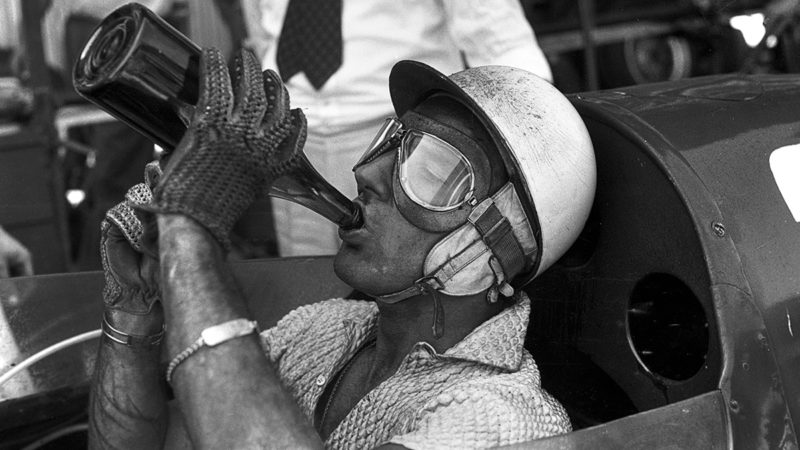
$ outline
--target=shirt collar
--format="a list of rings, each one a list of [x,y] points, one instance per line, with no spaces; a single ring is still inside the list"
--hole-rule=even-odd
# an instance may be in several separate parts
[[[524,345],[530,313],[530,300],[524,292],[520,292],[517,297],[515,303],[479,326],[456,345],[445,351],[444,356],[447,357],[473,361],[511,371],[515,371],[519,369],[524,351]]]
[[[435,357],[442,358],[472,361],[496,367],[510,371],[517,371],[520,366],[524,352],[524,345],[530,313],[530,300],[524,292],[519,292],[516,297],[515,303],[479,326],[458,343],[442,354],[438,354],[429,344],[422,342],[416,344],[412,353],[420,350]],[[357,318],[351,318],[343,320],[347,339],[358,346],[375,333],[377,324],[377,307],[372,307],[371,314]]]

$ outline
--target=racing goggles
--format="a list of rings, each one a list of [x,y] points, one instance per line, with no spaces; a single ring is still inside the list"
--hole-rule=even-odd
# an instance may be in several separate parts
[[[459,150],[447,142],[431,134],[414,129],[406,129],[402,123],[395,118],[388,118],[366,151],[355,165],[354,170],[374,160],[387,152],[397,149],[396,171],[398,175],[397,180],[406,196],[419,206],[431,211],[442,212],[454,210],[466,203],[473,207],[477,202],[475,195],[475,171],[469,159]]]

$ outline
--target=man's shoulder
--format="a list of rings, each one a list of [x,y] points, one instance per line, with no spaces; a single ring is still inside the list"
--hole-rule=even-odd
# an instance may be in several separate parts
[[[371,316],[377,313],[377,307],[374,302],[369,301],[339,298],[332,298],[296,308],[279,321],[277,326],[290,322],[311,322],[316,323],[334,320],[339,321],[349,318],[366,317]]]
[[[272,340],[285,341],[314,330],[324,330],[339,329],[344,321],[351,321],[369,323],[377,314],[377,307],[374,302],[368,301],[339,298],[334,298],[298,307],[279,320],[275,326],[263,332],[262,337]]]
[[[564,433],[571,430],[569,419],[563,407],[540,386],[538,369],[530,355],[525,355],[520,370],[511,372],[497,372],[481,377],[467,379],[453,384],[427,401],[412,420],[407,433],[392,438],[391,442],[411,447],[437,446],[490,447],[511,444]]]
[[[506,399],[515,401],[522,399],[536,403],[542,400],[540,396],[542,392],[540,374],[535,361],[527,350],[523,350],[521,362],[517,370],[504,370],[494,369],[485,372],[483,376],[473,377],[455,383],[443,392],[464,399],[470,398],[474,400],[491,398],[499,401]]]
[[[516,421],[523,424],[540,416],[556,416],[562,424],[569,424],[566,414],[561,405],[542,388],[539,370],[533,358],[525,349],[518,370],[509,371],[503,370],[492,370],[484,372],[484,376],[470,377],[453,383],[436,396],[429,400],[422,410],[431,413],[465,415],[470,417],[474,414],[480,416],[485,415],[487,410],[492,410],[494,414],[506,416],[509,421]]]

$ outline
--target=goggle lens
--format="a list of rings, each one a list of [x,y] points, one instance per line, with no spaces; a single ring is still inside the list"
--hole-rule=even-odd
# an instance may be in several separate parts
[[[370,162],[390,150],[398,149],[399,180],[403,190],[410,199],[419,205],[434,211],[445,211],[457,208],[473,195],[475,177],[473,168],[468,159],[458,150],[448,143],[433,135],[415,130],[404,130],[402,123],[390,117],[385,123],[366,151],[355,165],[354,169]]]
[[[398,157],[400,183],[405,192],[414,202],[431,210],[442,211],[458,207],[471,195],[474,187],[474,176],[472,166],[463,154],[446,142],[434,136],[412,130],[405,134]]]

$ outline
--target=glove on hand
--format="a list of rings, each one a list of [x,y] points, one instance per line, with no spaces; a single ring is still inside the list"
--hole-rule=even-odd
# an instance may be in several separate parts
[[[291,161],[305,142],[305,118],[299,110],[290,113],[288,94],[278,75],[272,71],[261,72],[259,63],[250,51],[244,50],[236,56],[233,90],[224,58],[217,49],[204,49],[201,60],[201,85],[199,99],[191,125],[168,162],[152,203],[147,209],[154,212],[183,214],[192,218],[209,230],[227,251],[230,247],[229,235],[234,224],[266,186],[291,166]]]
[[[149,314],[155,303],[161,299],[158,284],[158,263],[157,256],[152,254],[143,238],[153,231],[145,228],[155,227],[154,221],[148,219],[144,226],[134,211],[134,207],[151,202],[152,196],[151,187],[155,185],[161,172],[157,162],[152,162],[145,168],[145,182],[132,187],[127,193],[125,200],[109,210],[101,225],[101,256],[105,277],[105,285],[103,293],[104,302],[107,308],[121,310],[130,314],[143,315]]]

